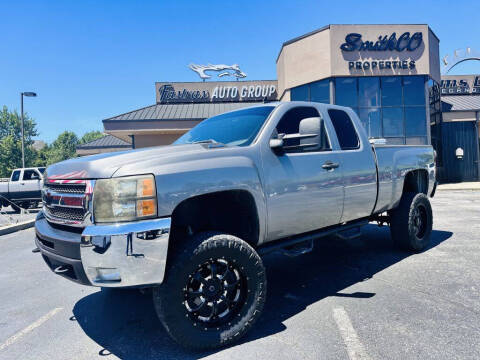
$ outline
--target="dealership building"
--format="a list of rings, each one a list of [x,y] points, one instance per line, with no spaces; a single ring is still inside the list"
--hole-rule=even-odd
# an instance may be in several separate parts
[[[264,102],[298,100],[328,103],[352,107],[358,115],[370,138],[384,138],[389,145],[423,145],[432,144],[437,150],[439,175],[445,181],[461,181],[478,179],[478,129],[480,102],[480,80],[474,76],[442,78],[440,72],[439,39],[427,25],[417,24],[413,25],[330,25],[285,42],[281,47],[276,60],[277,80],[259,80],[239,81],[246,76],[237,65],[189,65],[200,77],[199,82],[156,82],[155,87],[155,104],[102,120],[105,132],[129,143],[135,148],[169,144],[204,119],[214,115]],[[465,141],[445,137],[453,132],[469,133],[471,139]],[[202,81],[203,79],[234,77],[237,81]],[[443,166],[451,167],[456,166],[455,175],[444,171]],[[457,123],[445,131],[441,130],[445,123]],[[452,156],[459,146],[464,154],[460,160],[458,151]],[[462,128],[458,123],[470,123]]]

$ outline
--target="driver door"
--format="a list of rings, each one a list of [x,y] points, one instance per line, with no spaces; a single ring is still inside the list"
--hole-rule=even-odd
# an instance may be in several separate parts
[[[325,138],[320,149],[312,150],[286,150],[277,154],[273,150],[264,152],[264,166],[266,197],[268,212],[267,218],[268,228],[267,240],[273,240],[310,231],[340,223],[343,207],[343,181],[341,172],[336,168],[325,169],[324,165],[330,163],[339,164],[338,155],[332,152],[330,137],[327,131],[329,127],[322,123]],[[299,133],[299,126],[302,119],[320,116],[316,108],[307,106],[298,106],[286,110],[277,125],[276,130],[272,136],[279,134],[290,134]],[[287,145],[297,145],[289,143]]]

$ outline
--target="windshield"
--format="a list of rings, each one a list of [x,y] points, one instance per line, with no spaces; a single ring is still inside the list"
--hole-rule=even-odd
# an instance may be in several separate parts
[[[178,139],[174,144],[185,144],[197,142],[218,142],[226,145],[241,146],[248,146],[254,139],[267,118],[274,108],[274,106],[262,106],[230,112],[209,118],[205,120]]]

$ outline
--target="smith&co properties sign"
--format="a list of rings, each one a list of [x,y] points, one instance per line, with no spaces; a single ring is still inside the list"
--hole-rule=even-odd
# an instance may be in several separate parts
[[[361,54],[365,53],[373,60],[352,61],[348,61],[348,68],[351,70],[366,70],[403,69],[415,69],[416,64],[414,59],[408,57],[408,53],[413,53],[423,45],[423,36],[421,32],[410,33],[406,31],[398,36],[394,31],[391,35],[382,35],[378,36],[377,40],[372,41],[363,39],[362,34],[356,33],[350,33],[346,35],[344,43],[340,45],[340,50],[347,56],[354,53]],[[390,53],[392,56],[385,56]],[[397,55],[405,55],[400,57]],[[395,57],[400,59],[392,59]],[[362,58],[365,56],[358,56]]]
[[[262,101],[275,101],[277,98],[277,81],[273,80],[269,81],[251,81],[219,82],[171,83],[156,83],[157,103],[196,103],[219,102],[236,102],[243,101],[247,102]]]

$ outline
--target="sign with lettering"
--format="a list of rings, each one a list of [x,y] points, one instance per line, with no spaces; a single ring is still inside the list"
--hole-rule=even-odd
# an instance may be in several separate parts
[[[457,76],[450,75],[446,76],[442,76],[441,85],[441,95],[467,95],[471,94],[480,95],[480,76],[473,75]]]
[[[397,35],[396,31],[388,35],[380,35],[374,40],[363,39],[362,34],[354,32],[348,33],[345,37],[344,42],[340,44],[340,49],[347,64],[350,72],[361,71],[369,73],[388,71],[395,73],[399,70],[412,70],[416,69],[416,61],[418,58],[418,54],[423,52],[424,45],[422,32],[413,32],[406,31]]]
[[[163,83],[156,83],[157,103],[197,103],[220,102],[240,102],[244,101],[248,102],[269,101],[273,101],[277,99],[277,80],[267,80],[265,81],[245,81],[225,82]]]
[[[416,32],[410,36],[410,32],[405,32],[397,38],[395,31],[390,36],[386,35],[378,36],[378,40],[374,41],[363,40],[361,34],[353,33],[348,34],[345,38],[345,42],[339,47],[343,51],[395,51],[402,52],[405,50],[411,52],[419,48],[423,41],[423,36],[421,32]]]

